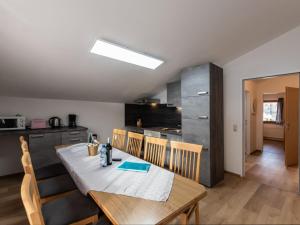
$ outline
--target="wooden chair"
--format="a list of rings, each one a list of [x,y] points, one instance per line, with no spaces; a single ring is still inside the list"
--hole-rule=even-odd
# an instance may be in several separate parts
[[[29,174],[25,174],[21,187],[21,196],[28,220],[30,225],[60,224],[72,224],[76,225],[93,223],[97,222],[99,210],[95,204],[88,198],[84,196],[79,192],[73,195],[70,195],[62,199],[53,200],[52,202],[41,205],[39,199],[38,192],[34,183],[34,178]]]
[[[144,136],[143,134],[134,133],[132,132],[128,132],[128,138],[127,143],[126,152],[133,155],[137,157],[140,157],[141,153],[142,144]]]
[[[171,141],[171,152],[169,168],[172,171],[183,176],[194,180],[199,183],[200,175],[200,161],[201,157],[202,145],[193,144],[175,141]],[[187,224],[193,212],[195,212],[195,223],[200,225],[199,211],[199,207],[198,202],[184,213],[180,215],[181,220],[181,224]]]
[[[164,139],[152,137],[145,137],[144,158],[145,161],[148,161],[152,163],[161,167],[165,167],[164,166],[166,151],[167,139]]]
[[[77,189],[77,188],[72,179],[68,174],[63,175],[51,178],[37,182],[36,178],[35,177],[35,173],[33,169],[29,152],[25,152],[22,157],[21,160],[25,174],[30,174],[32,177],[33,182],[35,187],[37,191],[36,195],[41,201],[41,203],[45,203],[51,201],[51,200],[59,198],[68,194]]]
[[[113,129],[112,143],[112,147],[116,148],[120,150],[124,150],[125,141],[126,135],[126,130],[117,129]]]
[[[24,153],[25,152],[29,152],[28,145],[27,141],[25,140],[24,136],[20,136],[19,138],[21,146],[22,152]]]
[[[60,163],[55,163],[41,168],[35,169],[33,168],[35,173],[35,177],[38,181],[54,177],[59,176],[64,174],[68,174],[68,173],[64,166]],[[26,152],[30,154],[27,141],[25,139],[23,136],[20,136],[19,138],[23,154]]]

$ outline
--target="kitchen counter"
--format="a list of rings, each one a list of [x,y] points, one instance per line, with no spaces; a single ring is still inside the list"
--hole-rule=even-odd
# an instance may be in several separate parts
[[[25,135],[34,134],[49,133],[64,132],[81,131],[87,130],[87,128],[86,127],[78,126],[76,128],[72,128],[65,126],[66,127],[55,128],[51,128],[33,129],[27,128],[24,130],[4,130],[0,131],[0,135],[7,135],[16,134]]]
[[[164,135],[168,135],[167,134],[182,136],[181,129],[171,128],[167,128],[167,129],[163,127],[145,127],[141,128],[133,126],[126,126],[125,128],[126,130],[134,132],[144,134],[144,130],[147,130],[159,132]],[[167,130],[170,129],[172,130]]]

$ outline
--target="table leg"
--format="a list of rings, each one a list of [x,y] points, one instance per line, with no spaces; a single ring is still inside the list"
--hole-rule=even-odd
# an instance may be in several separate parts
[[[195,210],[195,224],[200,224],[200,220],[199,209],[199,203],[197,203]]]
[[[185,225],[189,224],[188,223],[188,218],[187,214],[183,213],[180,215],[180,224]]]

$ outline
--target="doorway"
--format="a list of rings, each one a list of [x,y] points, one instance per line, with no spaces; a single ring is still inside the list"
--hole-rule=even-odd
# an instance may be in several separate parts
[[[287,191],[298,192],[299,188],[298,153],[298,143],[299,135],[298,131],[299,103],[299,73],[290,74],[249,79],[243,81],[243,169],[243,174],[245,178],[254,180],[263,184]]]

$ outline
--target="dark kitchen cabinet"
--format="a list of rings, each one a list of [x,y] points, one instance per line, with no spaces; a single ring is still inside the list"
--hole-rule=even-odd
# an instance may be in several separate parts
[[[0,176],[1,176],[18,173],[23,171],[23,168],[21,163],[21,159],[22,153],[19,142],[19,138],[20,134],[25,135],[23,133],[19,132],[17,134],[11,133],[1,134],[1,131],[0,134]]]
[[[54,149],[54,146],[61,145],[61,133],[45,133],[41,134],[30,134],[29,137],[29,148],[32,162],[35,168],[38,168],[43,167],[47,165],[52,164],[59,162],[59,160]]]
[[[167,105],[170,106],[181,107],[181,81],[175,81],[177,82],[168,83],[167,86]]]
[[[69,132],[63,132],[62,135],[62,144],[65,145],[74,144],[84,142],[88,141],[87,140],[87,132],[85,131],[71,131]]]
[[[87,142],[87,128],[79,126],[75,128],[64,127],[58,128],[33,129],[17,130],[0,131],[0,176],[3,176],[22,172],[23,170],[21,162],[21,158],[22,152],[20,147],[19,138],[20,136],[24,136],[27,141],[28,141],[30,154],[31,156],[32,162],[35,168],[39,168],[42,167],[59,162],[60,161],[56,153],[55,146],[65,144],[74,144],[82,142]]]
[[[87,142],[87,128],[80,127],[76,128],[59,128],[54,130],[52,129],[40,130],[40,132],[28,135],[29,144],[29,148],[31,156],[32,162],[36,168],[44,167],[45,166],[59,162],[59,158],[57,156],[56,151],[54,147],[60,145],[68,145],[80,143]]]
[[[223,69],[211,63],[206,64],[194,67],[188,68],[182,71],[181,78],[181,94],[182,98],[181,102],[182,108],[182,135],[184,141],[203,145],[203,148],[201,156],[200,177],[200,183],[210,187],[216,184],[224,178],[224,145],[223,122]]]

